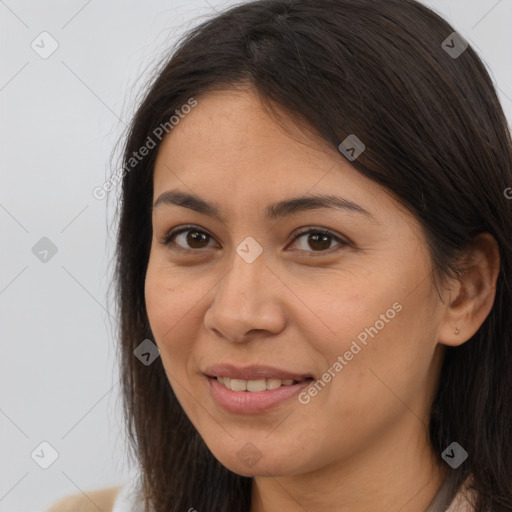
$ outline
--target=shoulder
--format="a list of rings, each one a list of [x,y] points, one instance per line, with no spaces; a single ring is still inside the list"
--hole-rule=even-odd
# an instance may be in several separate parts
[[[85,494],[81,492],[63,497],[54,503],[47,509],[43,512],[98,512],[99,509],[103,512],[111,512],[113,508],[114,502],[122,486],[116,486],[92,491],[87,491]]]

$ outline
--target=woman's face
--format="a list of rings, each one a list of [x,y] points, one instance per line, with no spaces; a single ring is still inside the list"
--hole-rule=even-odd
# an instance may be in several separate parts
[[[198,99],[197,105],[173,128],[160,147],[154,171],[154,203],[168,190],[195,196],[218,208],[218,217],[190,200],[178,205],[168,197],[153,208],[153,237],[145,284],[146,307],[150,323],[168,379],[179,402],[215,457],[230,470],[245,475],[298,475],[348,461],[355,455],[362,461],[404,439],[425,443],[429,408],[436,385],[442,354],[437,335],[443,320],[443,306],[431,279],[431,263],[420,224],[377,184],[358,173],[338,151],[290,121],[286,130],[267,114],[252,91],[213,91]],[[339,198],[339,206],[306,207],[308,198],[327,195]],[[233,391],[205,374],[233,377]],[[288,388],[271,376],[294,376],[299,383]],[[177,235],[165,246],[162,242],[170,230],[185,227],[189,230]],[[290,207],[269,207],[299,197]],[[250,391],[236,391],[246,384],[240,377],[248,376]],[[269,384],[280,389],[256,391]],[[232,368],[210,369],[221,364]]]

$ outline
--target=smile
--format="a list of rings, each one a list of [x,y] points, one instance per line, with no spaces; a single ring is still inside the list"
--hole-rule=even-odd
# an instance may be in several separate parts
[[[283,380],[273,378],[249,380],[206,376],[210,394],[215,403],[227,412],[238,414],[254,414],[267,412],[297,395],[303,389],[308,386],[313,379],[309,378],[299,381],[288,379]]]

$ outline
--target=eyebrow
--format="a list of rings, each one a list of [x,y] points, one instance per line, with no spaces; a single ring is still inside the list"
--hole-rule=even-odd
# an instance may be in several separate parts
[[[376,222],[375,217],[368,211],[356,203],[345,198],[332,195],[311,195],[286,199],[267,206],[265,210],[265,217],[271,220],[283,218],[299,212],[324,208],[345,210],[361,214]],[[196,195],[187,193],[177,190],[170,190],[161,194],[155,202],[152,208],[154,209],[161,205],[175,205],[193,210],[206,215],[215,217],[225,223],[220,207],[215,203],[207,201]]]

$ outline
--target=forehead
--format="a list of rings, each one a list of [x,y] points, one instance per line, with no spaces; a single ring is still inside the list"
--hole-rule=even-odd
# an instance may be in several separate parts
[[[211,163],[223,168],[223,164],[236,166],[237,160],[246,167],[282,161],[316,161],[322,153],[338,156],[335,149],[320,138],[314,135],[304,122],[293,120],[283,115],[279,122],[265,109],[253,89],[233,89],[207,92],[197,99],[197,105],[187,114],[180,121],[165,138],[158,153],[172,153],[172,157],[180,161],[200,160],[206,164]]]
[[[339,152],[305,125],[282,114],[278,122],[264,107],[253,90],[221,90],[207,93],[197,99],[197,104],[170,132],[164,139],[159,149],[154,172],[154,200],[167,190],[174,189],[196,194],[218,203],[222,209],[223,202],[240,213],[256,206],[261,210],[268,204],[277,202],[285,197],[295,197],[313,194],[342,194],[347,199],[367,205],[369,211],[376,198],[385,193],[381,187],[356,171]]]

